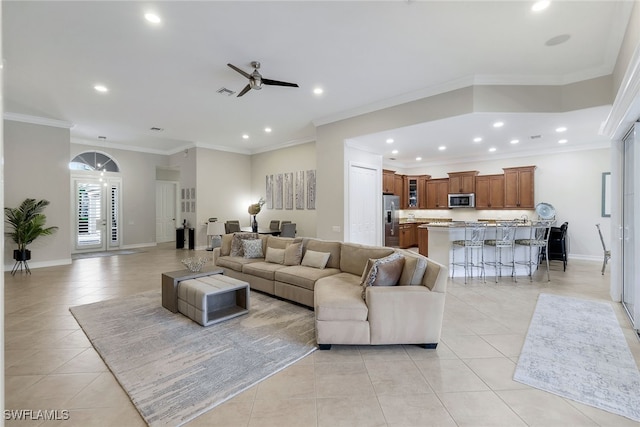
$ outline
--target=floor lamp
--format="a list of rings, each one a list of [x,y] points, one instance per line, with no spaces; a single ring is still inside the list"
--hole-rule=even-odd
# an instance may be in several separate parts
[[[215,221],[217,222],[209,222],[207,225],[207,234],[208,238],[210,238],[209,242],[208,251],[212,251],[215,247],[219,247],[221,244],[221,235],[225,234],[225,230],[224,223]]]

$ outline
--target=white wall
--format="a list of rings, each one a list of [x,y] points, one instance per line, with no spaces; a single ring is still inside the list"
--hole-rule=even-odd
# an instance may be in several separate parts
[[[251,198],[253,204],[261,197],[265,197],[266,189],[266,176],[275,174],[316,169],[316,142],[311,142],[277,150],[251,155]],[[268,227],[270,220],[289,220],[296,224],[297,236],[316,237],[317,211],[306,209],[306,180],[305,182],[305,209],[301,210],[296,209],[294,204],[294,210],[279,209],[267,209],[265,204],[257,218],[260,226]],[[246,212],[248,205],[244,209],[245,214],[242,220],[250,218]]]
[[[25,198],[46,199],[51,203],[43,212],[47,217],[47,226],[59,226],[57,232],[50,236],[43,236],[28,246],[32,251],[32,259],[29,264],[33,267],[66,264],[71,263],[70,254],[71,243],[70,236],[70,176],[68,164],[71,159],[69,149],[69,129],[4,120],[4,206],[9,207],[17,207]],[[13,267],[12,255],[15,245],[10,238],[5,237],[4,256],[5,269]]]

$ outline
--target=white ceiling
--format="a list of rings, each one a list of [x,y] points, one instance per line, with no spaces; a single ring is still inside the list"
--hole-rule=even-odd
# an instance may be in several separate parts
[[[247,153],[255,153],[295,143],[315,140],[315,125],[421,97],[443,87],[461,87],[476,83],[507,84],[564,84],[611,74],[629,18],[633,1],[554,1],[545,12],[532,13],[532,1],[394,1],[203,2],[173,1],[146,2],[4,1],[2,15],[5,112],[72,122],[72,141],[170,154],[195,145]],[[384,154],[385,164],[394,164],[385,138],[394,137],[398,165],[412,167],[418,154],[425,163],[484,156],[492,145],[500,155],[603,142],[597,132],[609,109],[605,107],[561,114],[471,114],[356,139],[353,144]],[[299,83],[300,88],[268,86],[239,98],[215,93],[223,87],[239,92],[248,80],[225,65],[231,63],[250,72],[250,61],[261,61],[263,78]],[[571,36],[567,42],[550,48],[544,42],[563,33]],[[568,144],[557,145],[556,126],[566,125]],[[163,18],[160,26],[147,22],[142,15],[151,10]],[[506,122],[499,132],[489,126],[497,118]],[[93,88],[98,82],[109,87],[108,93],[97,93]],[[475,135],[485,138],[479,145],[469,142]],[[317,85],[325,90],[320,97],[311,92]],[[515,146],[508,143],[513,137],[522,141]],[[273,129],[269,135],[263,131],[266,125]],[[151,127],[163,128],[163,132],[152,132]]]

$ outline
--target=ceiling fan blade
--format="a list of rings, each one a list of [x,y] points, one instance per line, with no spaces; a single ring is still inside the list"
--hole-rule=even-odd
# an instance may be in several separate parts
[[[242,70],[235,66],[229,63],[227,65],[234,70],[241,74],[245,77],[249,79],[251,78],[251,75]]]
[[[240,97],[247,93],[251,88],[251,85],[249,84],[247,84],[243,89],[237,96],[238,97]]]
[[[284,86],[291,87],[299,87],[298,84],[273,80],[263,78],[262,81],[263,84],[268,85]]]

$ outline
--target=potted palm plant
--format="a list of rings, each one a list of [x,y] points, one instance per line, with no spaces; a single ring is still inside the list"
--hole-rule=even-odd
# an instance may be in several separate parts
[[[18,248],[13,251],[13,258],[16,262],[12,271],[13,275],[18,267],[25,266],[27,272],[30,272],[27,261],[31,259],[31,251],[27,249],[27,246],[40,236],[50,235],[58,229],[58,226],[45,227],[46,221],[46,215],[42,213],[46,207],[50,202],[46,200],[42,200],[36,201],[35,199],[27,198],[16,208],[5,207],[5,221],[8,225],[7,235],[17,244]]]

